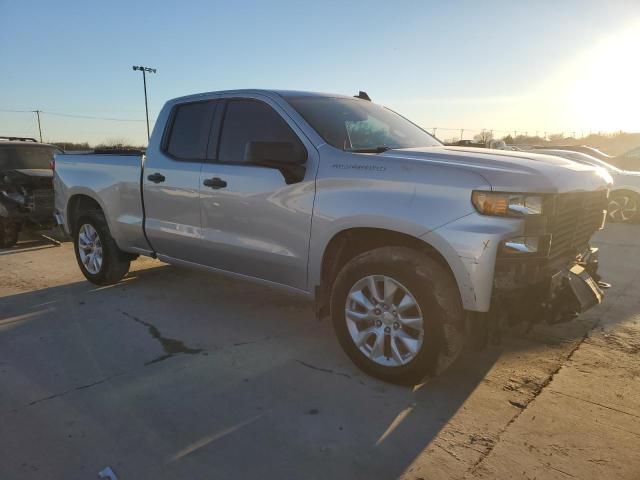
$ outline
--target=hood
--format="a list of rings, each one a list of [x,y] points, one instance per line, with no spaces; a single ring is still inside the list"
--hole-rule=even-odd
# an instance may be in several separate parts
[[[590,191],[609,188],[612,178],[601,169],[551,155],[477,148],[461,147],[437,146],[388,150],[379,156],[385,157],[418,161],[472,171],[482,176],[492,187],[493,191],[500,191],[542,193],[562,193],[576,191]]]
[[[635,192],[640,193],[640,172],[635,172],[625,171],[617,172],[613,171],[611,174],[613,178],[613,190],[622,189],[626,189],[631,190]]]

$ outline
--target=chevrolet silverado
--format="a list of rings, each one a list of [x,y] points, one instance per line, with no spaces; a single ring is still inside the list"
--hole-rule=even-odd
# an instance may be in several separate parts
[[[471,341],[482,343],[501,326],[518,322],[562,322],[602,301],[597,274],[597,249],[589,247],[590,237],[603,226],[611,177],[601,169],[549,155],[445,146],[415,124],[391,110],[371,102],[364,92],[355,97],[290,91],[242,90],[197,94],[168,101],[161,111],[145,154],[57,154],[54,175],[56,217],[73,239],[78,264],[86,279],[100,285],[118,283],[138,255],[258,281],[299,293],[314,301],[318,317],[330,317],[341,346],[354,363],[369,374],[388,381],[411,384],[445,369]]]

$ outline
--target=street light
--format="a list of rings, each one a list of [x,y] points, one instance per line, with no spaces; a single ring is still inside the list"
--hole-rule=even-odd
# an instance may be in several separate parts
[[[150,137],[149,121],[148,108],[147,96],[146,81],[146,73],[156,73],[157,71],[156,69],[142,66],[133,66],[133,71],[142,71],[143,76],[143,80],[145,100],[146,119],[147,127],[148,141]]]

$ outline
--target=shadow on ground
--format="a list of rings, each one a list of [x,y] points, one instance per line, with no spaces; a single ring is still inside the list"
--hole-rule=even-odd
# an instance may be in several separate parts
[[[394,477],[402,473],[446,424],[492,367],[499,350],[488,351],[454,367],[448,375],[413,390],[381,383],[358,372],[341,352],[328,325],[316,322],[311,307],[302,299],[257,286],[166,266],[133,272],[125,282],[114,287],[98,288],[83,281],[0,298],[0,372],[5,384],[19,384],[0,398],[0,414],[9,425],[12,417],[27,419],[9,445],[2,438],[3,447],[18,446],[37,430],[42,447],[40,465],[49,463],[44,450],[61,433],[45,412],[52,408],[71,415],[81,425],[101,424],[102,434],[77,448],[73,456],[84,456],[95,440],[104,451],[116,450],[125,438],[140,438],[145,455],[177,474],[243,475],[266,473],[268,478],[318,478],[320,470],[330,478]],[[130,429],[111,416],[127,416]],[[128,457],[132,452],[119,452],[118,458]],[[93,398],[92,391],[98,391],[103,400]],[[183,348],[166,348],[177,341]],[[114,397],[112,404],[104,403],[105,397]],[[110,427],[118,425],[111,438]],[[170,419],[161,413],[171,411]]]

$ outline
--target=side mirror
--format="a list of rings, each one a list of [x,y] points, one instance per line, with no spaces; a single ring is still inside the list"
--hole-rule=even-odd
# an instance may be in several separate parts
[[[291,142],[271,142],[251,141],[246,144],[245,153],[245,162],[266,167],[277,169],[282,173],[287,184],[295,183],[301,181],[304,177],[306,169],[305,165],[307,158],[306,151],[303,146],[298,146]]]

